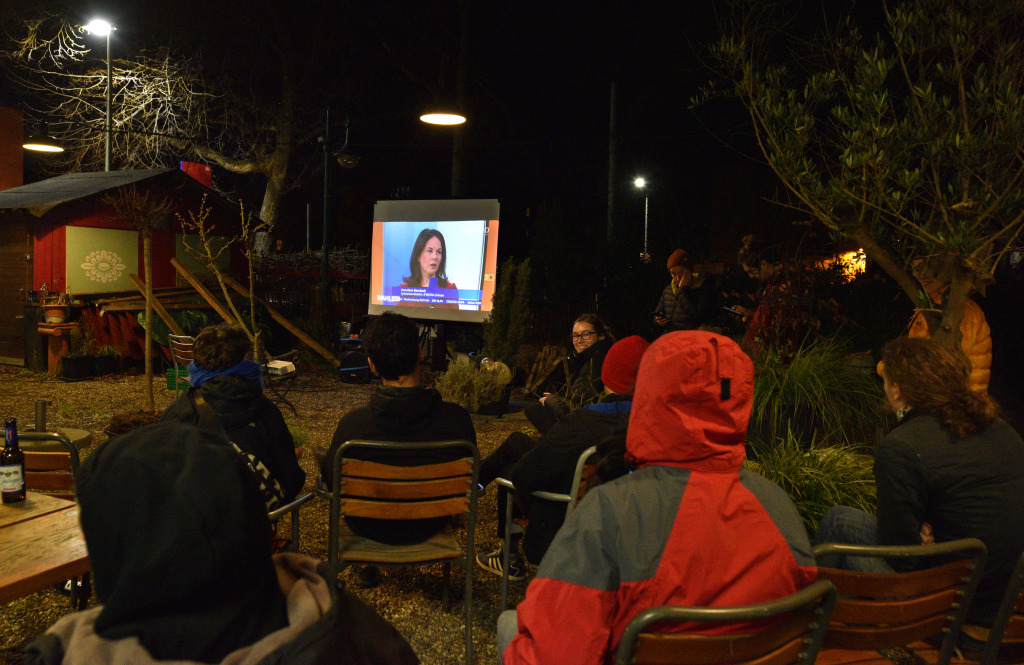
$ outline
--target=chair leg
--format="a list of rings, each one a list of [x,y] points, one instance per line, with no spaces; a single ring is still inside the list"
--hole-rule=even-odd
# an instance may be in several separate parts
[[[450,561],[445,561],[443,565],[443,576],[442,599],[442,606],[445,613],[449,612],[451,607],[450,594],[450,584],[449,580],[450,574]]]
[[[507,605],[509,578],[509,568],[511,544],[511,531],[513,511],[513,493],[502,488],[508,494],[505,509],[504,538],[502,552],[501,600],[499,614],[507,609]]]
[[[475,563],[472,559],[472,550],[470,550],[470,556],[466,559],[464,567],[465,577],[464,605],[465,605],[464,615],[465,647],[466,651],[465,658],[466,665],[472,665],[472,648],[473,644],[472,639],[472,576]]]
[[[300,535],[299,530],[299,511],[295,510],[290,513],[291,527],[292,541],[288,550],[298,553],[299,551],[299,539]]]
[[[78,611],[86,609],[91,592],[90,573],[86,572],[81,578],[73,578],[71,581],[71,589],[70,602],[72,610]]]

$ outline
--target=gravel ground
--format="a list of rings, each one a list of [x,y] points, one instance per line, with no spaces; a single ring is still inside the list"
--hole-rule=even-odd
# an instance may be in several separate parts
[[[76,428],[91,431],[93,444],[82,449],[83,457],[108,436],[103,432],[112,414],[135,412],[143,403],[143,376],[123,374],[74,383],[63,382],[50,375],[25,371],[15,367],[0,366],[0,416],[17,416],[21,430],[28,430],[34,421],[35,400],[49,400],[47,429]],[[463,662],[463,589],[460,567],[452,569],[452,610],[446,614],[441,608],[442,566],[383,569],[383,583],[373,590],[356,589],[348,570],[341,575],[351,589],[393,623],[410,643],[425,665],[445,665]],[[283,408],[286,421],[306,431],[310,447],[328,445],[340,415],[365,403],[375,387],[343,384],[314,369],[297,378],[296,387],[288,396],[297,408],[298,416]],[[0,665],[22,663],[21,648],[70,610],[66,598],[49,589],[0,607]],[[495,626],[500,598],[500,579],[474,566],[473,599],[473,631],[475,663],[495,663]],[[328,503],[317,498],[302,509],[300,552],[325,559]],[[473,417],[482,458],[491,451],[511,432],[525,428],[529,424],[515,414],[501,418]],[[479,500],[476,551],[488,551],[497,546],[495,490],[490,490]],[[175,392],[164,389],[162,381],[154,384],[157,409],[163,409],[173,401]],[[307,490],[312,490],[316,474],[314,458],[307,449],[300,462],[307,473]],[[522,598],[527,582],[510,583],[510,605],[514,607]],[[282,536],[291,532],[286,518],[278,528]]]

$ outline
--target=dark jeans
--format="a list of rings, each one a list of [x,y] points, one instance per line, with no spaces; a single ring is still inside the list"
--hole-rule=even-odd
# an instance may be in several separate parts
[[[862,545],[878,545],[876,517],[861,510],[844,506],[836,506],[829,510],[822,520],[812,544],[816,545],[827,543]],[[870,573],[893,573],[894,571],[883,558],[875,557],[854,557],[835,555],[829,555],[818,558],[817,566]]]
[[[485,487],[499,477],[503,477],[524,455],[536,445],[535,440],[520,432],[512,432],[497,449],[481,462],[478,483]],[[506,490],[500,489],[498,496],[498,528],[497,533],[499,538],[504,538],[504,525],[508,494]],[[513,517],[519,517],[523,516],[518,506],[513,504]]]
[[[544,404],[538,402],[528,404],[524,409],[524,414],[530,422],[541,434],[545,434],[554,426],[561,414],[559,409],[554,407],[560,399],[554,395],[550,395]]]

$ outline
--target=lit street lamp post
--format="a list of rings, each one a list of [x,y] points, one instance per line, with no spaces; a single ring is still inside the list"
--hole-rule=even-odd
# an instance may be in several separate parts
[[[646,189],[646,180],[642,177],[637,177],[634,181],[635,188],[644,192],[644,246],[643,251],[640,256],[641,261],[645,263],[650,263],[651,259],[648,249],[648,195]]]
[[[110,172],[112,151],[112,121],[111,117],[112,99],[112,67],[110,34],[115,28],[107,21],[100,19],[94,19],[84,27],[92,34],[106,37],[106,45],[107,49],[106,58],[107,79],[106,86],[106,104],[105,127],[106,142],[105,147],[105,171]]]

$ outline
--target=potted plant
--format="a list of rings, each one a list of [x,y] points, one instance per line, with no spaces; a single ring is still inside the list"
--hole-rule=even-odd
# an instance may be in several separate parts
[[[435,387],[445,400],[454,402],[466,408],[469,412],[481,415],[500,415],[507,412],[510,391],[511,371],[504,363],[496,362],[490,363],[485,367],[478,367],[468,359],[464,362],[452,362],[446,371],[439,375],[435,383]]]
[[[57,324],[66,322],[69,312],[69,302],[64,294],[60,294],[52,297],[48,297],[42,301],[41,306],[43,310],[44,320],[46,323]]]
[[[60,378],[70,381],[75,381],[92,377],[94,373],[94,359],[88,352],[91,340],[90,336],[78,325],[69,331],[69,351],[59,357],[57,373]]]
[[[94,371],[96,376],[101,376],[116,373],[118,368],[117,348],[111,345],[105,345],[98,348],[97,356],[93,356],[94,366]]]

